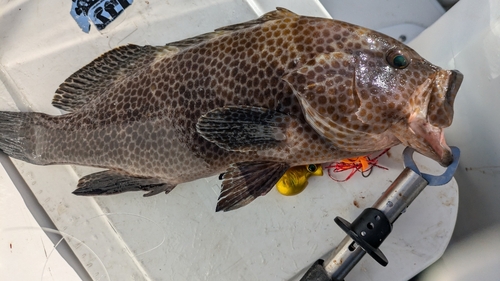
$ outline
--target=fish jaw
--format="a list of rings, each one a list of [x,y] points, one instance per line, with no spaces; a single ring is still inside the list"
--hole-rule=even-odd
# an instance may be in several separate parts
[[[418,119],[410,122],[411,123],[400,122],[392,126],[391,131],[401,142],[403,145],[411,147],[423,155],[436,161],[441,165],[445,167],[449,166],[453,161],[453,156],[451,150],[445,140],[443,129],[438,127],[434,126],[422,119]]]
[[[420,153],[436,161],[441,165],[445,167],[449,166],[453,161],[453,156],[450,148],[447,144],[444,136],[444,132],[442,128],[434,126],[429,123],[421,119],[410,122],[409,127],[410,132],[419,137],[417,142],[412,142],[408,145],[416,149]]]
[[[459,72],[455,70],[449,71],[440,69],[432,79],[428,79],[422,84],[416,90],[411,101],[412,111],[407,121],[407,125],[403,126],[401,123],[395,124],[391,130],[398,139],[404,144],[413,148],[422,154],[436,161],[441,165],[445,167],[450,165],[453,161],[453,156],[450,148],[446,142],[443,129],[451,125],[453,117],[453,104],[455,97],[463,79],[463,75]]]

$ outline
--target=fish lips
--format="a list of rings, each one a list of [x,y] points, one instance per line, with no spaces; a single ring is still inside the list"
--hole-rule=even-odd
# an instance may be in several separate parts
[[[398,137],[402,142],[412,147],[422,154],[436,161],[441,165],[445,167],[449,166],[453,161],[453,156],[450,148],[447,144],[444,135],[443,128],[447,127],[451,124],[453,117],[453,105],[455,97],[463,80],[463,75],[457,70],[446,71],[442,70],[436,76],[429,87],[424,91],[432,91],[427,105],[423,105],[427,109],[411,116],[410,115],[408,131]],[[408,133],[414,135],[408,139]]]
[[[427,119],[432,125],[443,128],[450,126],[452,122],[454,113],[453,106],[456,95],[463,80],[463,74],[456,70],[446,71],[448,70],[442,70],[437,72],[433,80],[431,89],[430,98],[428,102],[426,114],[427,114]]]

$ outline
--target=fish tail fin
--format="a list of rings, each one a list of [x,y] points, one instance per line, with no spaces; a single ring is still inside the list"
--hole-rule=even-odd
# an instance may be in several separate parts
[[[32,128],[34,113],[16,112],[8,112],[0,111],[0,151],[2,151],[10,157],[34,164],[42,164],[41,159],[34,158],[34,153],[35,144],[33,140]]]

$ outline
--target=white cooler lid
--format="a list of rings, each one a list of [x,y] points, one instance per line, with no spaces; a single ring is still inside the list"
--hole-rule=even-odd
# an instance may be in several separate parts
[[[170,194],[144,198],[140,192],[93,198],[75,196],[71,194],[81,176],[94,170],[88,168],[65,166],[35,166],[14,160],[15,165],[40,203],[75,253],[83,266],[94,280],[297,280],[311,264],[335,248],[345,235],[334,222],[336,215],[351,221],[365,208],[370,207],[402,170],[401,146],[391,150],[390,157],[382,156],[379,162],[390,170],[375,169],[368,179],[358,174],[348,182],[338,183],[325,176],[311,178],[307,189],[296,197],[283,197],[274,190],[241,209],[225,213],[214,213],[221,182],[215,177],[179,185]],[[327,17],[327,12],[318,1],[181,1],[136,1],[114,22],[100,33],[93,26],[89,34],[83,33],[69,15],[70,1],[23,2],[3,4],[7,12],[0,13],[0,81],[0,100],[11,100],[0,104],[0,110],[40,111],[50,114],[61,114],[50,103],[55,90],[69,75],[107,50],[126,43],[158,45],[207,32],[219,27],[253,19],[279,5],[301,14]],[[457,216],[458,192],[456,183],[453,179],[448,185],[426,188],[394,226],[394,230],[380,248],[390,260],[385,269],[369,258],[364,258],[348,277],[352,280],[407,280],[439,258],[449,242]],[[7,243],[25,235],[42,235],[26,229],[5,226],[0,241]],[[30,268],[43,269],[42,263],[23,263],[14,268],[2,266],[0,276],[13,276],[12,271]],[[427,172],[439,173],[443,170],[430,160],[421,157],[418,161]],[[13,185],[0,168],[0,186]],[[1,260],[9,259],[9,253],[4,246],[0,252]]]

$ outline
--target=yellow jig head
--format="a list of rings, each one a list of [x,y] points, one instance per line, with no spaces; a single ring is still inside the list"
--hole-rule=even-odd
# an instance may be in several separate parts
[[[323,176],[323,169],[321,165],[311,164],[305,166],[296,166],[288,169],[285,173],[277,183],[276,185],[278,192],[285,196],[289,196],[296,195],[303,191],[306,187],[308,183],[308,178],[311,176]]]

